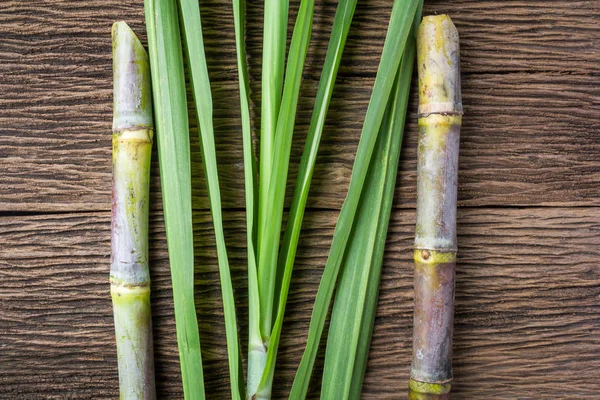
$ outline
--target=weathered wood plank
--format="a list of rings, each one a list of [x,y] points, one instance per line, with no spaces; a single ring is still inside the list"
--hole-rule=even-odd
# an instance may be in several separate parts
[[[456,1],[435,0],[424,2],[424,14],[450,14],[457,26],[461,37],[461,67],[464,74],[477,73],[538,72],[545,71],[586,74],[600,71],[596,61],[600,53],[597,42],[600,37],[600,30],[596,22],[600,16],[600,6],[597,2],[572,0],[566,1],[525,1],[521,0],[497,1],[460,0]],[[392,3],[384,0],[372,0],[358,4],[352,28],[349,34],[345,60],[340,69],[340,76],[375,75],[377,64],[383,44]],[[313,67],[306,73],[317,78],[326,50],[331,23],[329,18],[334,15],[336,2],[322,2],[317,4],[315,12],[317,25],[313,33],[313,41],[308,60]],[[259,4],[249,7],[248,41],[251,64],[259,68],[262,42],[260,36],[262,32],[262,9]],[[224,25],[231,26],[231,21],[212,17],[211,13],[221,14],[220,10],[208,6],[204,19],[216,28],[211,31],[217,41]],[[208,4],[215,4],[210,0],[200,0]],[[222,55],[223,49],[215,51]],[[231,44],[235,38],[230,35]]]
[[[600,118],[600,77],[598,69],[600,7],[595,1],[536,1],[486,2],[484,1],[428,2],[427,12],[450,12],[462,34],[465,105],[467,112],[463,134],[460,205],[597,205],[600,179],[598,130]],[[62,0],[38,2],[3,2],[0,6],[0,23],[4,27],[0,49],[0,161],[3,177],[0,181],[0,209],[18,211],[109,210],[110,164],[111,80],[109,27],[112,21],[125,17],[139,33],[143,31],[142,1],[79,2]],[[363,4],[359,9],[328,120],[309,207],[338,209],[343,198],[387,22],[390,2],[379,0]],[[228,1],[204,1],[203,11],[216,109],[215,116],[225,207],[243,207],[240,140],[232,23]],[[318,3],[315,32],[306,73],[297,131],[299,140],[292,155],[298,160],[310,113],[335,2]],[[400,207],[412,207],[414,193],[414,103],[401,172]],[[256,101],[260,61],[260,6],[249,7],[248,47]],[[195,204],[200,210],[207,207],[201,176],[197,146],[194,141]]]
[[[600,29],[595,22],[600,15],[600,6],[594,0],[532,0],[490,1],[466,0],[448,1],[432,0],[425,3],[424,13],[450,13],[460,30],[463,59],[462,65],[464,73],[531,72],[547,71],[585,74],[599,71],[597,60],[599,50],[595,42],[600,36]],[[58,79],[67,72],[90,76],[103,75],[105,81],[109,81],[110,25],[117,20],[126,20],[143,36],[143,2],[135,0],[119,1],[115,0],[75,3],[71,0],[45,0],[36,2],[5,1],[0,7],[4,41],[2,55],[10,62],[2,66],[21,76],[24,65],[27,72],[47,74],[52,73]],[[384,39],[392,3],[385,0],[373,0],[368,2],[359,3],[348,39],[346,57],[340,72],[341,76],[374,75]],[[203,24],[213,79],[237,79],[231,3],[226,0],[201,0]],[[316,3],[314,27],[307,75],[317,79],[325,52],[336,5],[336,1],[321,1]],[[250,63],[255,73],[260,66],[263,12],[261,1],[248,4],[247,39]],[[290,28],[293,22],[298,2],[294,1],[291,8]]]
[[[600,76],[510,74],[506,75],[471,75],[464,81],[464,101],[466,110],[461,141],[459,205],[598,205],[600,178],[600,137],[597,133],[600,129]],[[94,107],[81,107],[76,112],[62,105],[61,100],[53,100],[53,106],[41,106],[36,116],[28,120],[8,115],[0,136],[0,167],[4,172],[0,185],[0,209],[20,211],[86,210],[108,210],[110,206],[111,155],[110,110],[105,104],[101,113]],[[338,83],[325,130],[308,207],[339,209],[344,199],[372,84],[372,78],[351,78]],[[217,147],[224,207],[244,207],[242,146],[238,110],[230,104],[237,102],[237,83],[232,82],[215,84]],[[398,194],[402,200],[397,206],[414,207],[416,165],[416,106],[413,98],[400,169]],[[316,83],[308,80],[304,86],[297,127],[297,137],[292,153],[291,180],[295,177],[309,121]],[[192,131],[193,184],[195,208],[202,209],[208,207],[196,132]],[[159,201],[158,164],[154,157],[154,199]],[[27,100],[18,101],[18,107],[26,107]],[[85,116],[82,121],[70,119],[76,115]],[[0,115],[13,112],[0,108]]]
[[[455,398],[594,398],[600,390],[597,373],[600,368],[600,307],[598,303],[600,271],[597,261],[600,256],[600,216],[595,208],[544,208],[468,208],[459,210],[460,257],[458,267],[455,348]],[[0,249],[0,349],[0,396],[28,399],[116,399],[118,388],[110,303],[107,280],[110,246],[108,212],[0,218],[3,245]],[[397,210],[392,213],[378,313],[363,398],[395,399],[404,397],[411,354],[412,314],[412,277],[411,250],[414,215],[412,210]],[[277,375],[276,398],[284,398],[303,348],[312,302],[331,239],[337,212],[309,211],[307,217],[293,281]],[[227,398],[228,385],[216,258],[207,213],[195,213],[197,239],[197,297],[209,398]],[[152,215],[151,233],[154,323],[160,398],[181,398],[181,392],[164,232],[160,214]],[[226,227],[237,299],[240,305],[239,320],[246,325],[243,216],[240,212],[227,212]],[[310,398],[318,398],[318,380],[314,381]]]

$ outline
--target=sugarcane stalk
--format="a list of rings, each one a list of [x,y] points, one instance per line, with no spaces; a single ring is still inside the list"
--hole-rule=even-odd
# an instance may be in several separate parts
[[[452,345],[454,302],[455,270],[457,248],[456,227],[457,178],[460,128],[463,114],[460,86],[460,74],[459,39],[457,30],[448,15],[426,16],[420,25],[417,36],[417,52],[419,92],[417,199],[417,215],[414,257],[415,264],[414,281],[415,299],[413,349],[409,399],[448,399],[453,377],[452,370]]]
[[[148,262],[148,216],[150,164],[153,134],[152,106],[148,57],[141,43],[125,22],[117,22],[112,26],[114,87],[113,136],[112,227],[111,236],[112,249],[110,274],[111,294],[113,305],[119,376],[120,398],[125,400],[156,399],[155,387],[150,299],[150,278]]]

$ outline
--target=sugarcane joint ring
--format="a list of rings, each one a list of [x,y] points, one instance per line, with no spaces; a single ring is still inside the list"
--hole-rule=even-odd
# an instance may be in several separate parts
[[[409,387],[412,392],[424,395],[445,395],[449,393],[451,389],[451,386],[450,382],[437,383],[433,383],[423,382],[411,379],[409,381]],[[415,398],[420,398],[418,397],[412,397]]]
[[[452,251],[425,249],[414,249],[414,260],[416,263],[425,264],[433,266],[437,266],[449,263],[453,263],[456,262],[456,251]]]

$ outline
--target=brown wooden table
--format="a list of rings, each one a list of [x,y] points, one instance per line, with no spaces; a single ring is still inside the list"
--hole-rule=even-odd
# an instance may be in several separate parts
[[[594,1],[521,0],[517,1],[426,1],[425,13],[450,13],[461,34],[465,116],[461,142],[459,204],[459,251],[454,357],[456,399],[572,399],[600,398],[600,58],[600,3]],[[118,381],[108,280],[111,160],[111,22],[124,18],[144,38],[142,0],[50,0],[0,2],[0,399],[117,399]],[[291,290],[275,384],[275,397],[284,399],[303,349],[310,311],[339,210],[343,200],[388,21],[391,0],[359,1],[327,122],[312,188]],[[412,317],[412,251],[415,197],[416,107],[413,95],[403,151],[382,279],[379,307],[364,390],[364,399],[405,398],[411,353]],[[242,154],[231,4],[228,0],[201,0],[201,6],[215,106],[215,126],[227,232],[242,337],[246,337],[245,243]],[[216,259],[194,121],[192,134],[197,270],[197,304],[209,399],[228,399],[226,354]],[[151,232],[154,326],[159,399],[182,398],[156,156],[153,171]],[[317,1],[314,32],[302,88],[292,165],[298,165],[336,2]],[[256,124],[259,94],[262,2],[250,2],[247,38]],[[318,398],[320,380],[314,378],[310,398]]]

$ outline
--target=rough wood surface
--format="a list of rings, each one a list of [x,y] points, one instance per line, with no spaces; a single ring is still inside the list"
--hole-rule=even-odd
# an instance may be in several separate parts
[[[600,152],[600,3],[596,1],[520,0],[426,0],[425,13],[450,13],[461,35],[465,115],[462,134],[459,182],[459,254],[454,362],[456,383],[453,399],[598,399],[600,362]],[[0,399],[114,399],[119,395],[108,279],[110,246],[111,90],[110,24],[124,18],[144,37],[142,0],[70,0],[0,1],[0,241]],[[303,348],[310,311],[339,209],[344,198],[390,12],[390,0],[359,1],[327,121],[294,274],[278,368],[276,398],[285,398]],[[404,399],[411,353],[412,317],[412,263],[416,154],[415,101],[413,97],[405,139],[385,261],[380,300],[363,397],[367,399]],[[230,0],[201,0],[210,74],[212,79],[219,165],[225,204],[226,230],[243,338],[246,334],[246,292],[243,208],[243,179],[232,16]],[[197,300],[209,399],[229,398],[216,258],[195,131],[191,132],[197,247]],[[182,399],[156,157],[153,170],[152,254],[153,306],[159,399]],[[336,1],[317,1],[314,31],[302,88],[292,164],[300,158]],[[249,2],[247,38],[255,122],[259,91],[262,2]],[[309,398],[318,398],[319,379],[314,379]]]
[[[459,213],[459,241],[462,245],[458,262],[455,349],[455,398],[594,398],[600,390],[596,377],[600,366],[600,310],[599,299],[600,216],[595,208],[550,209],[546,208],[505,209],[467,208]],[[0,250],[2,285],[0,291],[0,392],[15,398],[42,398],[107,399],[117,397],[118,386],[108,282],[110,216],[109,212],[0,218],[4,246]],[[414,225],[413,209],[393,212],[383,273],[377,321],[364,390],[364,398],[399,399],[405,391],[411,354],[412,314],[412,241]],[[337,216],[337,211],[309,211],[294,276],[277,373],[276,398],[285,398],[306,339],[308,317]],[[211,223],[206,212],[195,213],[197,238],[197,300],[209,398],[227,399],[226,349],[222,340],[224,332]],[[159,399],[181,398],[181,392],[167,258],[161,215],[153,214],[151,231],[153,300]],[[244,220],[242,212],[226,212],[225,219],[242,331],[246,328],[244,252]],[[318,397],[318,379],[309,398]]]
[[[597,190],[600,180],[598,131],[600,127],[600,72],[597,61],[600,56],[600,5],[595,1],[573,2],[544,1],[502,2],[461,1],[448,3],[427,1],[427,12],[448,12],[454,17],[461,35],[465,111],[461,157],[460,205],[505,205],[508,197],[511,205],[599,205]],[[0,209],[17,211],[108,210],[110,206],[111,65],[109,28],[112,21],[122,18],[132,22],[137,32],[144,33],[141,1],[89,1],[75,5],[72,0],[40,2],[3,2],[0,6],[0,22],[2,29],[0,76],[0,169],[5,173],[0,185]],[[334,93],[308,207],[339,209],[349,180],[352,162],[386,30],[390,2],[379,0],[360,5],[344,59],[342,72]],[[232,22],[229,0],[203,0],[203,14],[215,106],[215,122],[220,169],[226,207],[243,207],[243,181],[240,131]],[[336,2],[319,2],[313,39],[303,87],[293,157],[299,160]],[[398,191],[405,199],[399,207],[413,206],[416,134],[413,101]],[[261,8],[250,5],[248,35],[249,57],[255,100],[259,100]],[[195,205],[198,210],[207,208],[196,135],[193,131]]]

